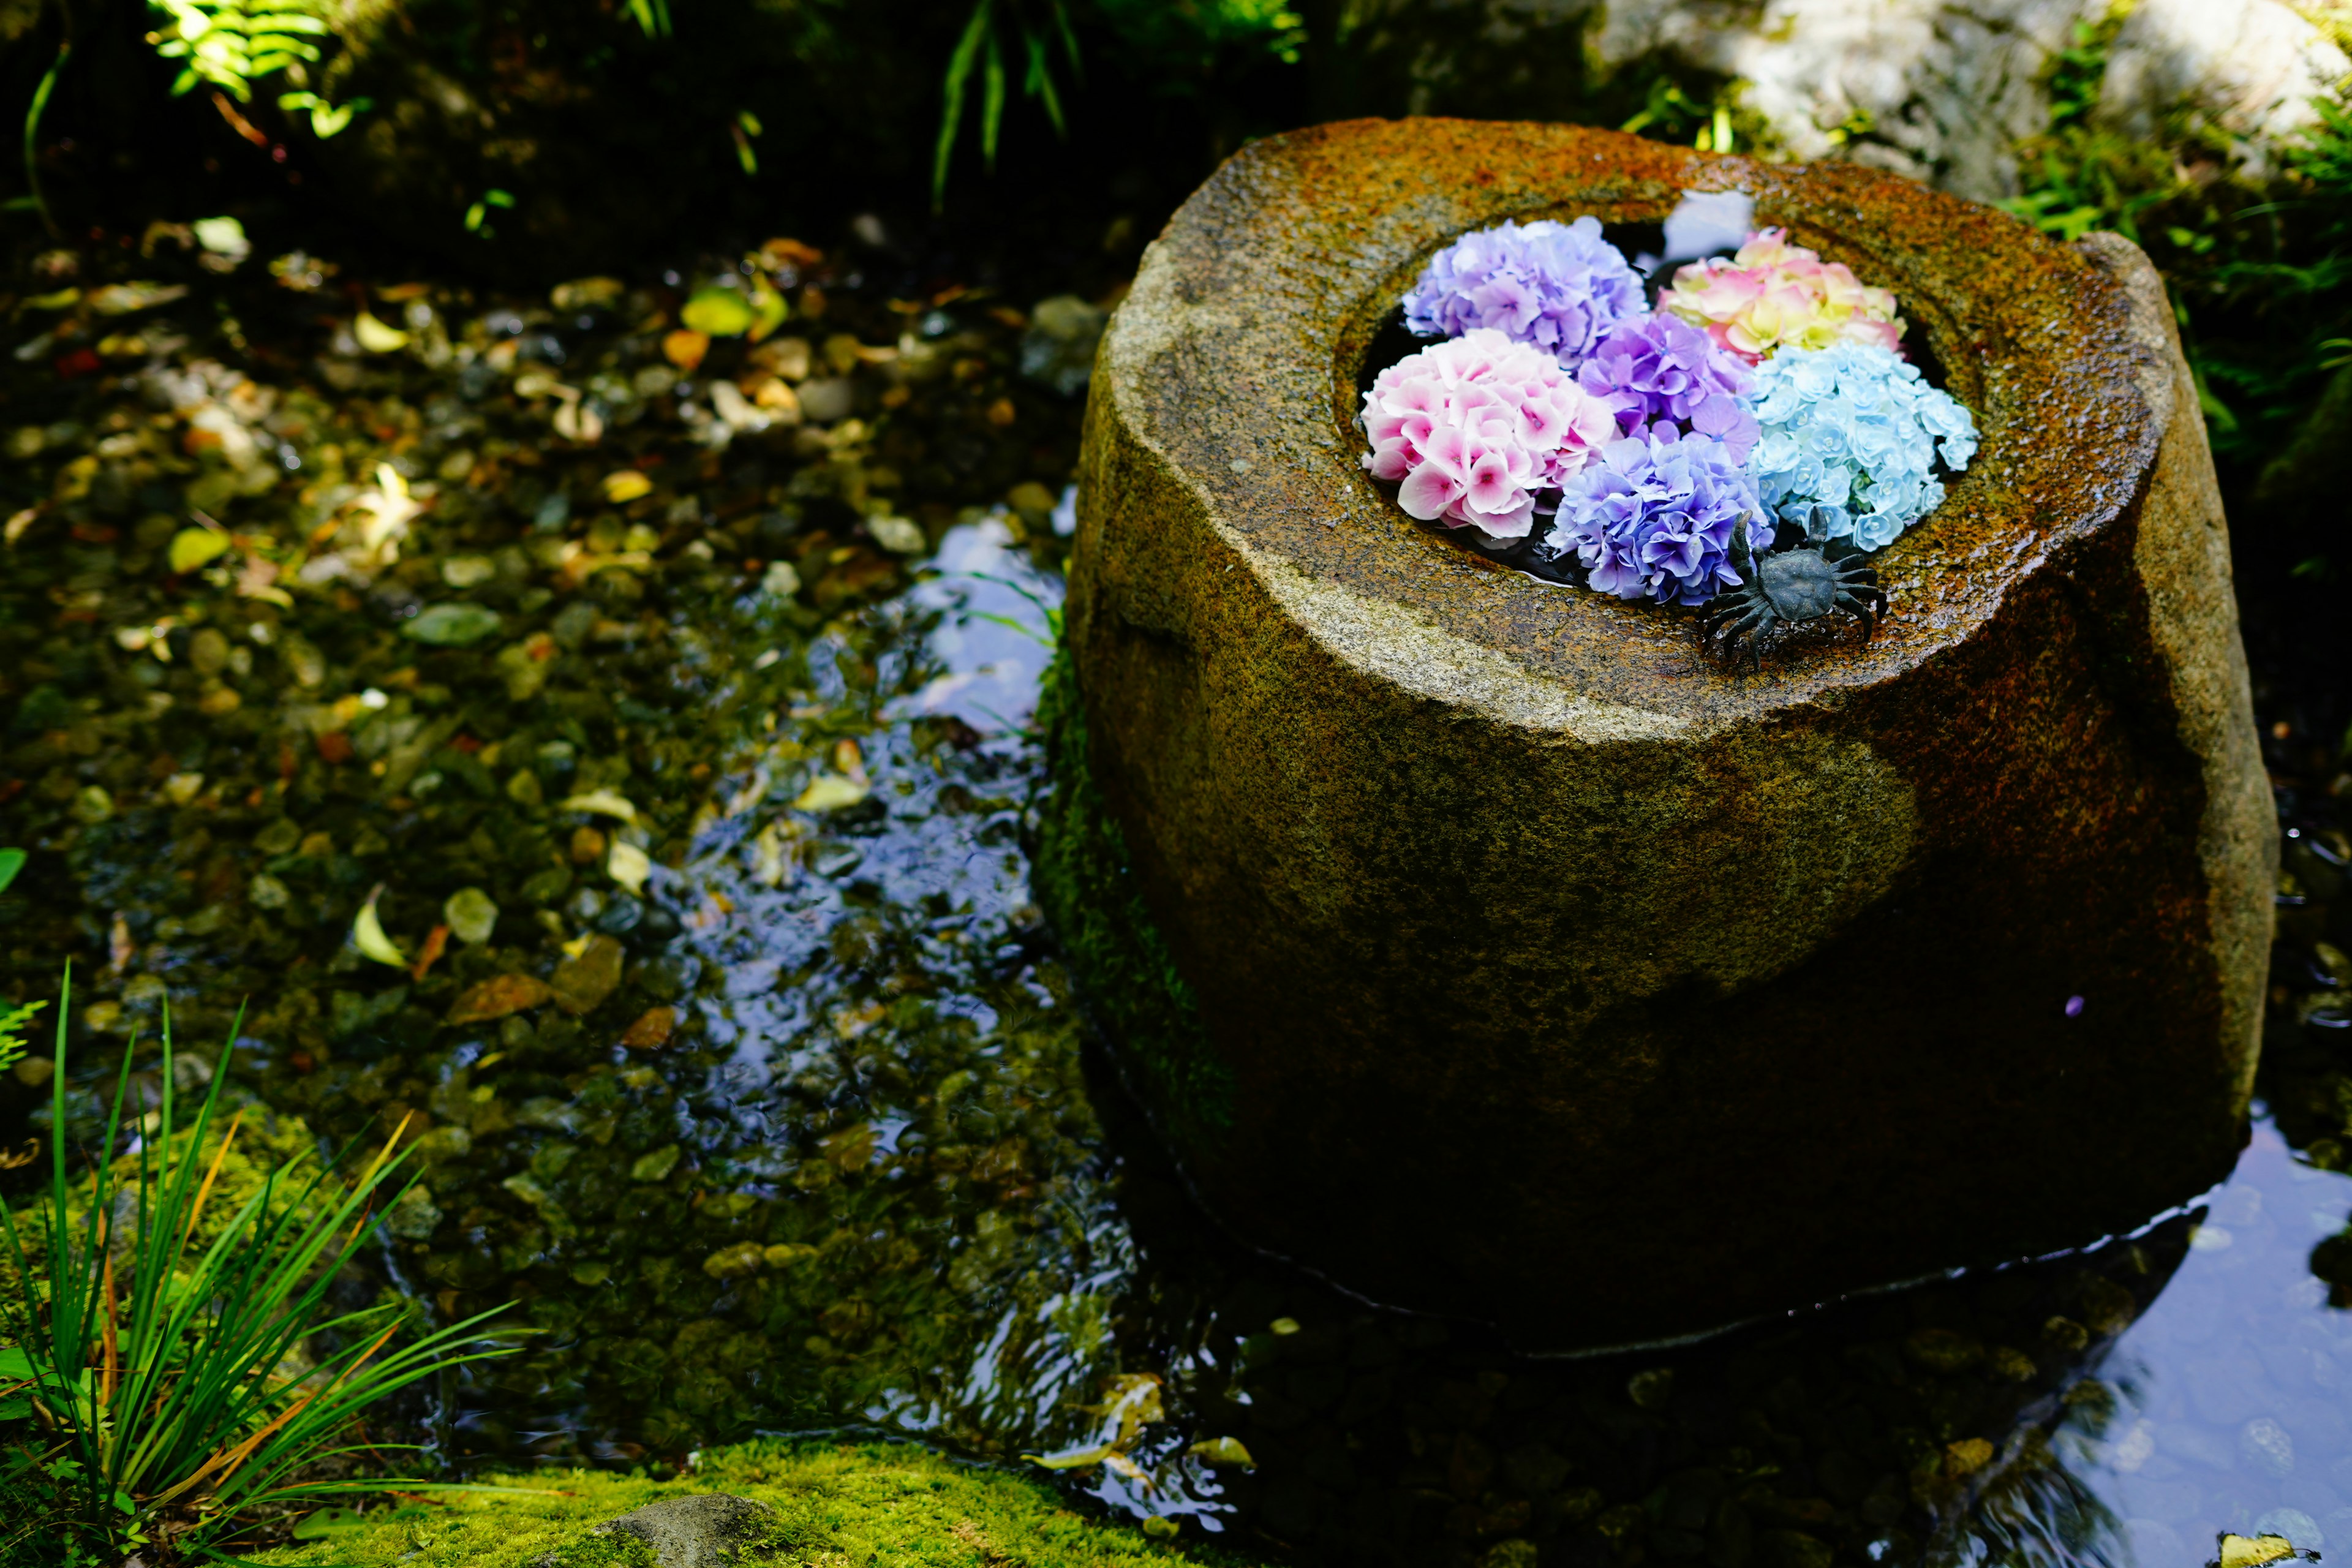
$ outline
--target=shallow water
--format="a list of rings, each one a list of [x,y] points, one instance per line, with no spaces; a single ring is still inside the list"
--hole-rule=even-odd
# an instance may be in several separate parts
[[[508,1301],[537,1332],[520,1354],[443,1391],[435,1441],[450,1462],[665,1463],[753,1431],[884,1430],[1053,1474],[1111,1508],[1322,1562],[1706,1563],[2200,1563],[2220,1530],[2277,1530],[2305,1548],[2352,1547],[2352,1322],[2312,1270],[2313,1246],[2345,1227],[2342,953],[2324,944],[2342,862],[2324,766],[2299,796],[2263,1120],[2235,1176],[2198,1211],[2084,1254],[1849,1303],[1668,1353],[1532,1363],[1473,1328],[1380,1314],[1228,1243],[1194,1211],[1094,1048],[1027,892],[1023,846],[1041,767],[1023,726],[1049,645],[1076,421],[1004,301],[939,286],[901,300],[846,258],[797,259],[778,274],[812,363],[725,344],[682,377],[662,357],[677,290],[574,290],[564,304],[377,288],[369,304],[409,341],[368,353],[342,295],[173,262],[133,269],[190,285],[186,298],[109,318],[89,299],[50,310],[83,326],[6,363],[12,540],[1,599],[8,730],[0,837],[36,852],[0,910],[6,994],[48,994],[60,960],[77,963],[77,1112],[91,1112],[100,1061],[171,1005],[183,1040],[215,1037],[250,996],[234,1069],[240,1090],[331,1137],[406,1122],[426,1185],[392,1215],[383,1276],[443,1320]],[[412,963],[457,926],[421,974],[362,956],[352,923],[373,889],[383,927]],[[235,536],[225,552],[175,574],[168,553],[194,508]],[[0,1079],[0,1138],[46,1137],[34,1084]],[[2272,756],[2282,775],[2312,766],[2290,724]],[[20,276],[20,295],[108,280]],[[401,513],[393,556],[369,531]]]

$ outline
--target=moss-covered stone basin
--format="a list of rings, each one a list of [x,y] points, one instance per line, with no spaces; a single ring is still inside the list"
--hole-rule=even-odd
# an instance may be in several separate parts
[[[2135,247],[2109,235],[2067,247],[2006,216],[1863,168],[1770,166],[1565,127],[1420,120],[1339,123],[1253,144],[1192,196],[1157,242],[1106,338],[1090,404],[1067,633],[1093,781],[1198,1021],[1126,1058],[1205,1201],[1238,1233],[1387,1303],[1496,1320],[1523,1346],[1561,1348],[1667,1338],[1947,1268],[2063,1247],[2136,1225],[2221,1177],[2244,1136],[2276,848],[2231,595],[2227,539],[2196,398],[2158,280]],[[1901,295],[1916,353],[1978,418],[1985,447],[1938,511],[1876,557],[1894,613],[1867,642],[1851,631],[1782,644],[1752,675],[1705,658],[1688,616],[1528,579],[1412,522],[1360,468],[1356,392],[1369,345],[1430,253],[1469,227],[1545,216],[1655,224],[1688,189],[1750,193],[1758,217]]]

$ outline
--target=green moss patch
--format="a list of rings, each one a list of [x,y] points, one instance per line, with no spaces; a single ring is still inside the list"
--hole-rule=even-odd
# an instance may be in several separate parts
[[[1033,895],[1055,929],[1086,1005],[1146,1094],[1169,1133],[1181,1146],[1213,1141],[1231,1125],[1234,1082],[1230,1069],[1211,1054],[1194,997],[1145,905],[1120,829],[1089,766],[1087,728],[1073,661],[1066,646],[1058,650],[1043,681],[1037,717],[1055,787],[1039,810],[1040,824],[1032,875]]]
[[[1087,1520],[1067,1510],[1051,1489],[1016,1475],[958,1464],[913,1447],[765,1440],[705,1454],[694,1473],[671,1481],[587,1471],[547,1471],[495,1479],[496,1491],[456,1492],[356,1515],[318,1516],[304,1527],[310,1538],[258,1555],[262,1564],[404,1564],[416,1568],[523,1568],[547,1557],[567,1568],[649,1568],[651,1554],[633,1537],[591,1534],[593,1526],[652,1502],[697,1493],[721,1492],[759,1500],[777,1510],[763,1536],[745,1543],[739,1563],[832,1568],[875,1563],[938,1568],[987,1568],[1016,1563],[1029,1568],[1110,1568],[1157,1563],[1239,1566],[1243,1560],[1194,1542],[1161,1542],[1131,1527]]]

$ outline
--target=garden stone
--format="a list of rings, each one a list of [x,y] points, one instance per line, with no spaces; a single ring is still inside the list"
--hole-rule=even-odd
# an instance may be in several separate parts
[[[2277,848],[2230,585],[2228,545],[2196,395],[2156,273],[2115,236],[2068,247],[2004,216],[1870,170],[1728,160],[1574,127],[1420,120],[1335,124],[1253,143],[1195,193],[1156,243],[1108,329],[1092,382],[1067,626],[1086,756],[1110,833],[1125,861],[1071,883],[1139,893],[1136,975],[1171,966],[1175,1025],[1124,1044],[1122,1064],[1204,1200],[1237,1234],[1388,1304],[1496,1321],[1522,1347],[1573,1348],[1674,1337],[1958,1266],[2040,1253],[2130,1228],[2226,1174],[2246,1131]],[[1901,295],[1914,356],[1975,413],[1985,446],[1941,509],[1874,558],[1895,608],[1866,642],[1853,626],[1783,641],[1752,675],[1703,657],[1688,614],[1533,581],[1412,521],[1360,469],[1357,390],[1373,339],[1431,252],[1469,227],[1545,216],[1656,224],[1687,187],[1748,191],[1758,217]]]
[[[732,1568],[740,1547],[777,1515],[770,1505],[729,1494],[712,1493],[667,1499],[646,1505],[594,1528],[592,1534],[620,1533],[635,1536],[653,1549],[660,1568]]]

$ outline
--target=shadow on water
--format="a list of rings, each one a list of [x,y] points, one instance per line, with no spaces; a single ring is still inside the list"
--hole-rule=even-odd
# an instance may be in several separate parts
[[[860,273],[854,257],[793,263],[793,321],[681,368],[663,343],[677,289],[573,285],[561,307],[419,287],[373,294],[404,342],[372,352],[351,338],[348,305],[302,281],[142,266],[191,292],[103,315],[97,285],[124,279],[60,271],[18,280],[91,291],[58,309],[75,329],[7,362],[6,779],[0,837],[36,852],[0,907],[0,964],[11,996],[46,995],[68,956],[85,983],[77,1117],[89,1114],[101,1059],[172,1005],[184,1039],[226,1029],[241,997],[240,1091],[324,1137],[407,1121],[427,1185],[388,1217],[384,1279],[440,1321],[513,1299],[529,1348],[444,1390],[426,1420],[450,1463],[669,1464],[753,1432],[857,1429],[913,1436],[980,1459],[1044,1464],[1076,1495],[1313,1562],[1824,1568],[1833,1563],[2190,1564],[2221,1529],[2352,1546],[2351,1322],[2306,1258],[2350,1209],[2324,895],[2281,966],[2270,1122],[2198,1215],[2077,1255],[1851,1302],[1653,1354],[1530,1361],[1472,1326],[1381,1313],[1234,1245],[1204,1224],[1082,1033],[1067,982],[1025,891],[1037,752],[1024,729],[1052,633],[1079,407],[1043,382],[1076,350],[1014,307],[1034,303]],[[37,1066],[0,1084],[0,1142],[47,1135]],[[347,933],[370,890],[410,963],[366,959]]]

